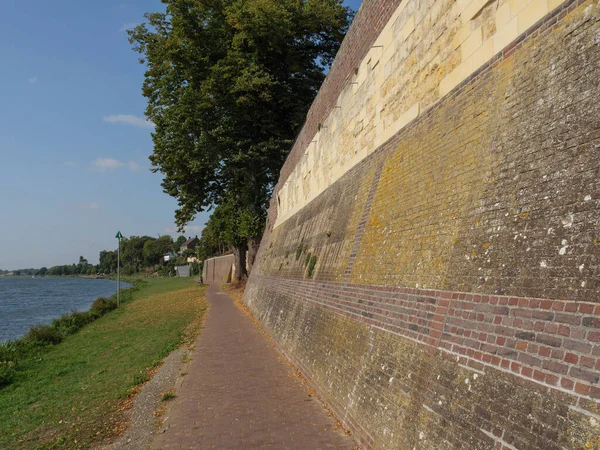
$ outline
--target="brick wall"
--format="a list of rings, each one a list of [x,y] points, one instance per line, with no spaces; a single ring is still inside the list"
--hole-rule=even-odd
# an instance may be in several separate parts
[[[365,448],[436,449],[529,449],[600,448],[600,86],[600,1],[570,1],[541,21],[350,170],[285,222],[267,230],[244,298],[285,354],[295,363]],[[271,209],[271,226],[278,211]]]

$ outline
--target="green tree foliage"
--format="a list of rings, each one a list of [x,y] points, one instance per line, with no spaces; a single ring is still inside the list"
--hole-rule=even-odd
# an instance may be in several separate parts
[[[173,250],[173,239],[169,236],[163,236],[157,239],[149,236],[132,236],[121,240],[121,264],[124,274],[129,275],[136,273],[147,267],[153,266],[161,263],[163,255]],[[99,256],[99,270],[103,273],[115,273],[117,270],[117,250],[102,250]]]
[[[173,252],[174,244],[173,240],[169,235],[159,237],[158,239],[151,239],[145,242],[143,249],[143,259],[146,266],[150,266],[162,263],[163,256],[169,252]]]
[[[144,256],[143,252],[146,242],[151,241],[155,241],[155,239],[149,236],[130,236],[132,237],[121,239],[121,264],[131,267],[133,271],[139,271],[144,265]]]
[[[96,273],[98,267],[91,264],[81,255],[77,264],[67,265],[60,265],[51,267],[48,269],[44,267],[37,271],[38,275],[60,276],[64,276],[87,275]]]
[[[170,236],[166,235],[157,239],[149,236],[133,236],[121,239],[121,265],[122,273],[126,275],[132,275],[139,272],[148,267],[152,267],[163,262],[163,255],[174,250],[174,242]],[[102,250],[99,254],[99,265],[90,264],[84,256],[80,256],[77,264],[65,265],[59,265],[48,268],[44,267],[40,269],[21,269],[17,271],[0,271],[0,275],[11,273],[19,275],[56,276],[94,275],[98,273],[113,274],[117,273],[118,255],[117,250]]]
[[[220,238],[219,232],[215,228],[213,223],[209,220],[202,232],[201,236],[199,240],[199,244],[196,249],[198,257],[202,261],[211,257],[214,256],[223,254],[228,247],[224,240]]]
[[[182,255],[186,258],[194,257],[198,254],[197,253],[195,249],[187,249],[183,251]]]
[[[247,236],[256,239],[262,232],[267,202],[284,160],[325,75],[325,70],[334,58],[351,18],[351,11],[337,0],[164,0],[166,12],[146,14],[147,22],[129,32],[131,42],[147,67],[142,91],[148,100],[146,115],[157,125],[153,134],[154,152],[150,158],[155,170],[163,173],[163,190],[179,200],[175,216],[177,225],[181,228],[195,217],[197,212],[227,203],[220,211],[234,215],[227,222],[239,221],[244,229],[236,232],[226,223],[222,239],[243,254]]]
[[[245,276],[244,252],[248,243],[253,241],[262,230],[262,224],[260,215],[250,207],[239,207],[232,195],[225,197],[223,202],[215,208],[201,235],[197,255],[202,261],[216,255],[223,254],[226,249],[232,249],[236,259],[236,267],[241,267],[240,276]]]
[[[99,272],[108,274],[113,273],[117,271],[117,250],[112,251],[102,250],[99,255]]]
[[[192,262],[190,269],[190,276],[197,276],[201,275],[202,271],[202,263],[197,261],[193,263]]]
[[[160,237],[156,240],[154,244],[156,248],[160,253],[161,257],[166,254],[174,250],[174,243],[172,237],[167,235],[165,235]]]
[[[143,249],[143,254],[144,264],[147,266],[151,266],[159,263],[162,256],[159,251],[154,244],[156,240],[152,239],[145,242]]]
[[[27,269],[7,270],[0,270],[0,275],[6,275],[11,274],[17,276],[27,276],[36,275],[39,271],[38,269],[30,268],[25,268]]]

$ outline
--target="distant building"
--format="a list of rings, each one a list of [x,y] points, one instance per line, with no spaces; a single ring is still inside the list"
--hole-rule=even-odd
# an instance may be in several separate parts
[[[178,252],[182,255],[185,250],[189,250],[194,249],[199,245],[199,241],[198,236],[194,236],[196,237],[190,238],[182,244]]]
[[[163,256],[163,261],[166,262],[172,261],[175,260],[176,256],[173,252],[170,251],[164,255]]]

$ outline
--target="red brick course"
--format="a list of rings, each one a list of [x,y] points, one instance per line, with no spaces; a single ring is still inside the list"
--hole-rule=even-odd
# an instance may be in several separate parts
[[[472,361],[504,370],[538,383],[544,388],[564,388],[574,395],[579,394],[575,384],[580,382],[579,391],[586,384],[598,384],[600,374],[594,368],[599,362],[600,345],[592,341],[600,329],[597,320],[600,316],[590,316],[591,327],[579,325],[577,312],[561,314],[560,319],[571,321],[574,325],[564,326],[568,333],[577,334],[578,340],[566,339],[556,323],[556,314],[542,312],[543,299],[480,295],[466,293],[381,286],[371,286],[284,279],[275,277],[256,277],[257,281],[265,288],[302,302],[306,302],[358,321],[402,336],[450,355],[463,357],[467,365]],[[596,306],[594,304],[568,301],[552,301],[556,308],[576,311]]]

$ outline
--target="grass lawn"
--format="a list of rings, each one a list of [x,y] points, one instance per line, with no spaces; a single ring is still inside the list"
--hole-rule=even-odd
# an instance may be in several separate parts
[[[120,431],[125,419],[124,413],[137,386],[147,380],[149,372],[173,349],[196,333],[207,305],[203,288],[196,286],[192,278],[172,278],[168,279],[149,279],[133,292],[132,301],[92,323],[42,354],[26,361],[15,382],[0,391],[0,449],[13,449],[87,448],[101,443]]]

